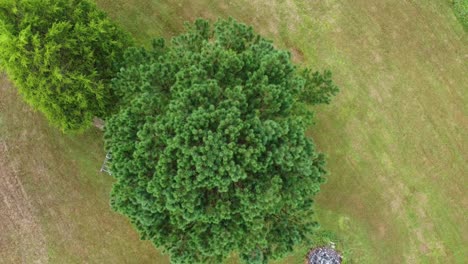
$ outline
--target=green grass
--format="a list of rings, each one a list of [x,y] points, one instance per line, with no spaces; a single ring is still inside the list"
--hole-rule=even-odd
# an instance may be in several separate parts
[[[455,14],[455,15],[462,25],[464,29],[464,30],[468,32],[468,0],[452,0],[453,9]]]
[[[257,31],[274,40],[279,47],[291,50],[295,61],[316,69],[331,68],[342,91],[330,105],[317,108],[317,125],[309,130],[320,149],[328,154],[330,175],[317,200],[318,217],[323,227],[337,234],[338,246],[346,252],[348,263],[465,263],[468,258],[466,247],[468,243],[468,181],[466,176],[468,155],[467,112],[468,55],[467,35],[455,17],[450,2],[433,0],[404,1],[336,0],[313,1],[299,0],[272,1],[264,0],[236,1],[190,0],[97,0],[98,5],[108,12],[112,18],[136,37],[139,43],[146,44],[155,36],[170,37],[182,31],[184,21],[202,17],[213,19],[231,16],[254,26]],[[145,242],[140,242],[125,219],[111,212],[107,206],[111,178],[96,173],[103,157],[100,133],[93,131],[78,137],[64,137],[46,126],[42,118],[32,113],[13,95],[5,98],[2,93],[1,99],[6,105],[1,121],[15,143],[15,135],[26,133],[27,138],[13,154],[29,166],[24,174],[25,184],[38,209],[52,263],[69,263],[87,261],[91,263],[169,263]],[[301,263],[306,249],[298,249],[296,253],[279,263]],[[45,166],[47,176],[36,177],[36,166]],[[28,163],[32,154],[36,162]],[[235,263],[235,257],[227,262]]]

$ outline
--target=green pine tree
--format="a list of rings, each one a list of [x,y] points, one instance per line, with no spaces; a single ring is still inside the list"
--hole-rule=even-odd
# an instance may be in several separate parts
[[[328,103],[331,95],[337,92],[328,72],[324,75],[300,70],[291,63],[290,53],[276,49],[271,42],[254,33],[251,28],[231,19],[219,21],[213,25],[203,19],[188,27],[188,32],[172,39],[171,45],[166,46],[163,40],[154,40],[153,49],[131,48],[125,55],[124,66],[113,83],[116,94],[122,99],[124,107],[107,122],[105,131],[106,147],[112,154],[111,170],[116,180],[111,195],[111,204],[114,210],[128,216],[142,237],[167,250],[173,263],[219,263],[231,253],[236,251],[246,263],[267,263],[269,259],[279,258],[292,251],[294,246],[306,241],[317,225],[313,218],[313,198],[324,179],[324,156],[317,152],[313,142],[304,135],[312,113],[306,110],[309,104]]]

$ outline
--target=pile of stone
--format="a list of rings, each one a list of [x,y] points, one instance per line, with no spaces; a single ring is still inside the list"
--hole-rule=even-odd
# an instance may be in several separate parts
[[[334,249],[326,247],[320,247],[313,249],[308,253],[307,258],[306,264],[341,264],[342,259],[341,257]]]

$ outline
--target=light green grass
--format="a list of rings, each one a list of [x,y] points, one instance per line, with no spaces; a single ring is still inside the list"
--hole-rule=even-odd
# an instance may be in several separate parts
[[[182,31],[184,21],[200,17],[213,19],[231,16],[254,26],[257,31],[274,40],[278,47],[290,49],[296,61],[317,69],[331,68],[342,91],[331,105],[317,108],[317,125],[309,131],[319,148],[328,154],[330,175],[317,200],[318,217],[323,227],[333,231],[339,236],[339,247],[346,250],[348,263],[466,263],[468,238],[468,178],[467,116],[468,94],[467,35],[456,19],[449,2],[433,0],[404,1],[336,0],[313,1],[305,0],[288,0],[280,1],[258,0],[219,1],[209,0],[97,0],[98,5],[123,27],[128,30],[144,45],[154,36],[170,37]],[[36,135],[42,143],[24,147],[22,151],[37,147],[48,149],[51,156],[41,156],[51,169],[63,163],[72,168],[53,169],[49,179],[52,185],[46,189],[38,184],[31,169],[29,190],[39,197],[49,197],[39,206],[56,264],[78,261],[84,257],[86,261],[104,263],[143,263],[151,260],[155,263],[168,263],[166,259],[161,259],[147,242],[139,242],[127,223],[107,209],[110,179],[95,173],[103,156],[100,135],[92,131],[83,136],[65,138],[45,126],[36,115],[23,119],[19,129],[25,130],[38,121],[45,132]],[[302,263],[305,249],[298,249],[297,253],[279,263]],[[67,226],[72,231],[66,241],[74,244],[71,248],[63,244],[63,237],[56,226]],[[49,207],[58,208],[54,218],[46,213]],[[4,117],[3,122],[11,130],[16,128]],[[104,230],[113,234],[106,238]]]

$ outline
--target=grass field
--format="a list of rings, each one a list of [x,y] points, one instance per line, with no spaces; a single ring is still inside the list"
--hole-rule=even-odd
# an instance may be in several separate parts
[[[97,0],[98,5],[123,27],[131,32],[141,44],[147,44],[153,36],[169,37],[183,30],[183,22],[200,16],[213,19],[230,16],[253,25],[257,31],[274,40],[279,47],[291,50],[295,61],[318,69],[331,68],[342,91],[332,104],[317,109],[317,124],[309,131],[320,149],[328,154],[330,175],[317,200],[318,216],[324,228],[333,231],[340,236],[339,247],[345,249],[350,263],[466,263],[468,259],[468,145],[468,37],[454,16],[448,1],[426,0],[411,1],[329,0],[320,1],[292,0],[277,1],[259,0],[244,1],[184,0]],[[64,136],[48,126],[40,115],[28,109],[3,77],[0,92],[0,196],[4,202],[0,204],[0,263],[42,262],[59,263],[169,263],[147,242],[138,242],[138,237],[126,220],[108,209],[108,194],[113,179],[98,172],[103,155],[101,134],[94,129],[81,136]],[[304,249],[279,263],[302,263]]]

